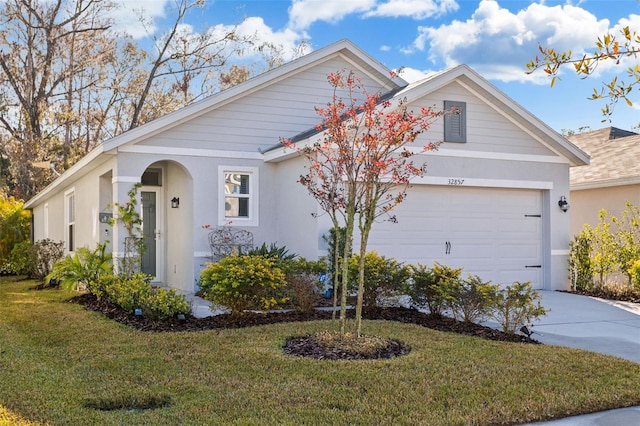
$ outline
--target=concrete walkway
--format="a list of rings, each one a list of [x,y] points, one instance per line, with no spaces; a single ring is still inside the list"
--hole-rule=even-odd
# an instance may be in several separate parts
[[[587,350],[615,356],[640,363],[640,305],[631,303],[607,301],[590,297],[550,291],[540,291],[543,306],[551,311],[544,317],[533,324],[534,333],[532,337],[547,345],[559,345]],[[632,407],[572,417],[547,422],[531,423],[527,425],[580,426],[615,426],[640,425],[640,407]]]
[[[640,305],[631,303],[608,301],[595,298],[554,291],[539,291],[542,297],[542,305],[549,310],[548,314],[532,324],[533,338],[547,345],[556,345],[570,347],[607,354],[640,363]],[[615,426],[640,425],[640,407],[632,407],[538,423],[528,423],[527,425],[579,426]],[[218,309],[211,310],[211,303],[192,295],[186,295],[192,303],[193,316],[204,317],[225,311]],[[497,323],[486,323],[490,326],[500,328]]]

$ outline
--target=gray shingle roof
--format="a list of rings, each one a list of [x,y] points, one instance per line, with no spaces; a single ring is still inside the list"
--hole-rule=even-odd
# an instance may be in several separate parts
[[[604,186],[611,186],[628,184],[640,179],[640,135],[613,127],[609,127],[575,135],[567,137],[568,140],[590,155],[591,159],[590,165],[570,168],[570,183],[573,188],[595,185]]]

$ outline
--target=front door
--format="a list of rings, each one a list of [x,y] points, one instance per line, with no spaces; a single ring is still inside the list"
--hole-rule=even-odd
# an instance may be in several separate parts
[[[155,278],[157,277],[157,238],[158,234],[157,219],[157,195],[155,191],[141,191],[141,200],[142,222],[143,238],[145,249],[141,261],[141,268],[143,273],[150,275]]]

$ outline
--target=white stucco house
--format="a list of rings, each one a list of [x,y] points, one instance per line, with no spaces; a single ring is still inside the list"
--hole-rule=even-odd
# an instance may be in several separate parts
[[[149,248],[142,268],[155,277],[156,283],[193,293],[198,276],[210,253],[205,224],[214,227],[226,225],[250,231],[256,244],[276,242],[294,252],[313,260],[326,251],[322,238],[331,225],[320,213],[316,202],[297,181],[306,162],[293,151],[279,146],[279,137],[294,138],[300,143],[323,136],[310,130],[320,121],[313,107],[328,103],[332,89],[325,79],[328,73],[343,69],[354,70],[372,92],[380,88],[406,99],[411,106],[459,107],[461,114],[438,121],[416,142],[443,141],[438,151],[423,154],[429,168],[426,176],[413,182],[405,202],[394,210],[398,223],[382,222],[374,226],[369,248],[402,261],[430,265],[435,261],[464,269],[464,273],[475,273],[497,284],[531,280],[537,289],[567,289],[567,257],[570,238],[569,217],[557,204],[561,198],[569,199],[569,168],[589,163],[589,157],[464,64],[411,84],[397,77],[391,79],[388,69],[349,41],[342,40],[177,111],[104,142],[24,205],[33,212],[33,239],[64,240],[68,251],[108,240],[116,257],[122,255],[123,230],[100,221],[111,213],[110,203],[127,203],[127,193],[135,183],[141,182],[142,213]]]

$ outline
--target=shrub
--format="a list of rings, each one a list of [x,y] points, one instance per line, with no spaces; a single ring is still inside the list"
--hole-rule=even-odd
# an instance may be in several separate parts
[[[593,286],[593,277],[594,273],[590,255],[591,251],[591,243],[590,230],[586,228],[575,236],[573,241],[570,244],[570,258],[569,262],[570,270],[570,278],[572,285],[575,290],[590,290]]]
[[[47,276],[51,273],[56,262],[63,258],[64,252],[64,242],[62,241],[55,242],[50,239],[43,239],[35,242],[33,246],[34,260],[33,268],[30,275],[33,278],[44,281]]]
[[[288,298],[282,294],[286,284],[285,273],[275,265],[275,260],[261,256],[240,255],[227,257],[216,263],[210,263],[206,268],[202,270],[200,275],[201,287],[204,298],[218,304],[223,305],[231,309],[232,313],[237,314],[248,309],[269,310],[277,307],[287,302]]]
[[[364,306],[371,307],[377,306],[378,302],[381,297],[391,297],[402,293],[404,283],[409,275],[409,269],[393,258],[388,258],[379,255],[374,250],[365,254],[364,279],[364,293],[363,302]],[[360,256],[354,253],[349,260],[349,282],[351,286],[356,287],[358,283],[359,267]]]
[[[64,242],[55,242],[49,239],[37,241],[32,245],[30,241],[24,241],[15,245],[12,251],[8,262],[5,263],[5,271],[19,275],[25,275],[39,281],[44,281],[47,275],[51,273],[55,263],[62,259],[64,251]]]
[[[15,245],[21,242],[29,240],[30,230],[30,215],[29,211],[23,209],[24,202],[13,197],[6,198],[0,194],[0,263],[4,264],[9,261],[10,255]]]
[[[287,286],[290,291],[292,304],[295,308],[303,312],[312,312],[320,299],[319,288],[319,283],[317,275],[303,272],[287,273],[286,276]]]
[[[469,275],[465,280],[457,279],[451,280],[447,292],[448,292],[446,305],[451,309],[455,319],[467,322],[481,322],[487,319],[491,313],[492,303],[492,296],[499,287],[488,282],[483,282],[479,276],[475,275]]]
[[[261,256],[265,258],[273,259],[277,261],[283,261],[292,260],[296,258],[297,254],[293,253],[289,253],[288,249],[284,246],[281,247],[276,244],[278,243],[271,243],[268,247],[265,242],[261,246],[253,248],[242,254],[250,256]]]
[[[141,309],[143,316],[153,320],[164,320],[175,317],[179,314],[187,314],[191,313],[191,307],[185,296],[177,293],[174,289],[166,289],[154,287],[150,284],[151,277],[142,273],[136,273],[131,276],[103,276],[99,281],[99,285],[92,287],[92,291],[96,291],[96,297],[100,298],[104,297],[110,302],[117,305],[128,313],[133,314],[136,309]]]
[[[327,243],[328,248],[327,252],[328,266],[328,273],[331,278],[332,283],[335,283],[336,274],[339,282],[341,282],[339,274],[341,269],[340,264],[340,260],[344,254],[346,239],[346,227],[341,227],[337,228],[333,227],[329,230],[329,234],[323,236],[323,240]],[[349,242],[349,253],[351,253],[351,242]]]
[[[491,297],[492,309],[491,316],[499,322],[504,332],[515,334],[518,328],[536,318],[546,315],[547,311],[540,303],[540,296],[538,292],[532,289],[530,282],[521,283],[517,281],[511,285],[506,287],[502,290],[495,291]]]
[[[20,275],[25,275],[32,278],[36,260],[35,252],[35,248],[30,241],[24,241],[14,245],[8,260],[4,265],[4,269],[5,273]]]
[[[101,275],[110,274],[112,270],[111,258],[111,254],[106,251],[106,244],[98,244],[93,251],[86,247],[77,248],[73,255],[69,255],[63,259],[54,264],[52,272],[47,275],[45,282],[48,283],[54,278],[63,288],[71,288],[79,290],[84,288],[88,288],[92,283],[98,282]]]
[[[631,279],[631,283],[634,289],[639,290],[640,290],[640,259],[638,259],[631,263],[631,265],[628,270],[628,275],[629,275]]]
[[[419,264],[415,265],[410,265],[410,275],[406,292],[411,299],[413,306],[417,308],[427,308],[431,314],[437,315],[441,315],[446,305],[450,286],[454,284],[459,278],[462,272],[462,268],[457,269],[442,265],[435,262],[433,268],[429,268],[424,265]]]
[[[315,260],[308,260],[302,257],[297,257],[294,259],[285,261],[278,265],[285,273],[301,273],[313,275],[319,275],[327,271],[327,264],[325,259]]]

